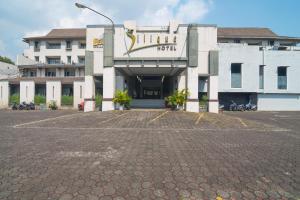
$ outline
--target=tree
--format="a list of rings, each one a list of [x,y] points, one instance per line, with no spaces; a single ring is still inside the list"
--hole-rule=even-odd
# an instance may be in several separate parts
[[[14,65],[15,64],[10,58],[3,56],[4,57],[0,56],[0,62],[8,63],[9,64],[13,64]]]

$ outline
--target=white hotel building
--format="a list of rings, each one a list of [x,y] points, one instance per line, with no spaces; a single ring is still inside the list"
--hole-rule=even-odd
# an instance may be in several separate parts
[[[190,93],[186,106],[186,111],[199,112],[199,100],[200,96],[207,93],[209,99],[208,106],[208,112],[218,112],[218,104],[224,104],[226,108],[233,100],[239,103],[246,103],[251,102],[257,104],[259,110],[300,110],[300,85],[299,81],[300,73],[300,47],[296,46],[300,42],[300,38],[279,36],[267,28],[219,28],[215,25],[189,24],[179,24],[175,21],[171,21],[167,26],[139,26],[133,21],[127,21],[122,25],[111,26],[105,25],[90,25],[83,29],[53,29],[46,36],[24,38],[24,42],[28,43],[29,48],[25,50],[23,55],[18,56],[17,64],[21,73],[21,77],[0,81],[1,90],[0,101],[1,106],[8,106],[8,98],[10,94],[20,92],[20,101],[33,101],[36,94],[44,94],[48,102],[54,99],[60,107],[61,95],[73,95],[75,108],[80,101],[85,101],[85,111],[95,111],[95,96],[98,92],[103,96],[102,111],[117,109],[112,100],[116,90],[127,90],[133,99],[131,107],[148,108],[164,107],[164,97],[168,96],[175,90],[187,89]]]

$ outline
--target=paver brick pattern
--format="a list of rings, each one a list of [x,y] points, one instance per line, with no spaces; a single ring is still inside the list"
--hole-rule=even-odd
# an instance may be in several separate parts
[[[0,121],[0,199],[127,199],[131,200],[140,199],[172,199],[176,200],[189,199],[215,199],[218,195],[225,199],[299,199],[299,154],[300,148],[298,126],[277,126],[276,122],[267,124],[262,120],[255,121],[247,116],[226,114],[218,115],[206,113],[197,125],[196,122],[200,114],[183,112],[168,112],[162,115],[165,111],[129,111],[119,112],[69,113],[59,112],[47,115],[41,112],[27,112],[31,120],[24,118],[24,114],[8,111],[0,111],[0,120],[10,116],[14,122],[7,120]],[[292,118],[300,118],[300,112]]]

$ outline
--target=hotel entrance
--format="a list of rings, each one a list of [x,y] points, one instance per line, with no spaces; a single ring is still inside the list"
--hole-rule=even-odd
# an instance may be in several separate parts
[[[171,68],[167,67],[129,67],[125,68],[117,68],[117,89],[124,90],[128,90],[128,94],[132,97],[131,108],[165,108],[165,97],[169,96],[176,90],[178,86],[177,79],[178,75],[185,69],[183,68],[175,67]]]
[[[129,93],[132,97],[133,101],[132,102],[132,107],[135,108],[161,108],[165,107],[165,105],[164,98],[172,93],[173,89],[172,77],[156,75],[157,76],[151,75],[138,75],[134,77],[130,77],[131,81],[132,81],[128,89]]]

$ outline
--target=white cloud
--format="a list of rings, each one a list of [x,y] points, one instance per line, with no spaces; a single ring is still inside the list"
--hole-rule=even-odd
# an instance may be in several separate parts
[[[116,24],[121,24],[126,20],[136,20],[139,25],[167,25],[170,20],[177,19],[184,23],[200,23],[212,7],[211,5],[213,0],[128,0],[103,0],[99,1],[93,0],[53,0],[49,1],[35,0],[28,0],[24,1],[18,0],[11,0],[6,2],[5,6],[0,6],[0,25],[5,30],[10,31],[0,32],[1,41],[0,46],[0,51],[5,51],[12,55],[22,52],[22,46],[18,43],[14,44],[8,43],[13,39],[18,39],[22,44],[22,37],[44,35],[54,28],[61,28],[84,27],[89,24],[109,24],[108,20],[86,9],[80,9],[74,6],[75,2],[82,3],[112,18]]]
[[[175,17],[177,19],[181,21],[186,23],[197,22],[197,21],[202,19],[209,11],[209,7],[210,3],[204,1],[196,0],[189,0],[184,4],[180,5],[177,13]]]

